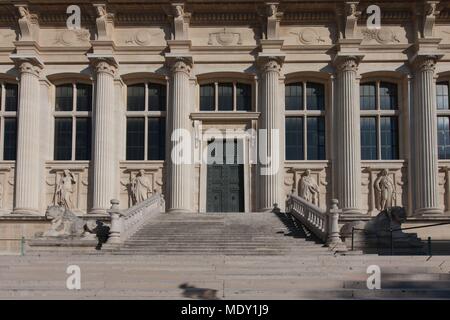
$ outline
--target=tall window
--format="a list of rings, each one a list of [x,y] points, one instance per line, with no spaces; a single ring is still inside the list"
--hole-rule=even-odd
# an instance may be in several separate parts
[[[437,119],[438,141],[438,159],[450,159],[450,119],[449,96],[449,81],[441,81],[436,84],[436,90],[437,96],[436,98],[437,106],[436,106],[438,118]]]
[[[1,149],[2,155],[1,160],[16,160],[17,128],[17,121],[16,114],[18,106],[18,85],[10,83],[1,83],[0,94],[1,100],[0,107],[0,127],[2,140],[0,141],[3,145]]]
[[[70,83],[56,86],[55,99],[55,115],[54,138],[54,160],[90,160],[91,156],[91,134],[92,86],[88,84],[76,83]]]
[[[380,81],[364,83],[360,85],[360,98],[361,120],[360,132],[361,134],[361,156],[362,160],[394,160],[399,158],[398,133],[398,117],[399,113],[398,92],[397,84]]]
[[[326,160],[325,145],[325,92],[324,85],[319,83],[305,82],[288,83],[285,87],[285,107],[286,111],[285,126],[286,160]]]
[[[127,86],[127,123],[126,146],[126,160],[165,160],[166,108],[166,86],[161,84],[149,83],[139,84]]]
[[[252,111],[252,86],[249,84],[234,82],[217,82],[215,83],[206,84],[200,86],[200,111]]]

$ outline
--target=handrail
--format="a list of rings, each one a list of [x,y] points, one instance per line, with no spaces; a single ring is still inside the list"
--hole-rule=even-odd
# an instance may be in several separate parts
[[[128,239],[155,214],[164,211],[164,200],[163,195],[156,193],[147,199],[132,207],[124,211],[119,209],[119,201],[115,199],[111,200],[112,207],[108,212],[111,217],[111,225],[109,235],[108,244],[117,244],[122,243]]]
[[[385,230],[385,231],[389,231],[390,235],[390,254],[393,255],[394,251],[394,240],[393,233],[397,231],[400,231],[416,229],[428,228],[438,226],[446,225],[450,225],[450,222],[443,222],[441,223],[431,224],[411,227],[401,228],[394,228],[396,229],[390,228],[389,230]],[[376,235],[378,240],[378,235],[376,232],[370,231],[364,229],[352,227],[351,249],[353,252],[354,248],[354,232],[357,231],[362,231],[367,234],[371,234]],[[430,257],[432,256],[431,241],[432,241],[430,236],[427,240],[428,244],[428,252]]]
[[[322,209],[317,206],[298,196],[291,194],[288,200],[288,211],[316,236],[334,250],[346,251],[346,249],[340,238],[338,222],[341,211],[338,207],[338,200],[332,198],[330,207],[326,210]]]

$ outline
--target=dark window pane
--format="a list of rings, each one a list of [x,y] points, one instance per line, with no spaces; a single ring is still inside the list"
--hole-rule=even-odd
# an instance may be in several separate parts
[[[200,88],[200,110],[203,111],[214,111],[215,109],[215,85],[213,84],[209,84],[207,85],[202,85]]]
[[[381,145],[381,159],[386,160],[394,160],[398,159],[398,125],[396,117],[383,117],[379,120],[381,121],[380,125]]]
[[[144,160],[144,145],[145,123],[145,118],[127,118],[127,128],[126,151],[126,160]]]
[[[450,159],[450,118],[446,116],[441,116],[443,117],[438,117],[437,121],[438,129],[438,155],[439,159]]]
[[[308,160],[325,160],[325,124],[324,117],[307,117],[307,156]]]
[[[132,85],[127,87],[127,110],[130,111],[144,111],[145,109],[145,88],[144,84],[139,84],[137,85]]]
[[[76,160],[90,160],[91,156],[91,118],[76,118],[76,147],[75,154]]]
[[[149,118],[148,121],[148,160],[165,160],[165,118]]]
[[[92,87],[91,85],[83,84],[77,84],[77,110],[80,111],[91,111],[92,109]]]
[[[307,83],[306,87],[307,93],[307,109],[310,110],[324,110],[325,105],[324,98],[324,85],[316,83]]]
[[[148,107],[150,111],[162,111],[166,110],[166,86],[159,84],[149,84],[148,87]]]
[[[374,83],[367,83],[360,85],[360,109],[363,110],[375,110],[376,108],[376,84]]]
[[[5,87],[5,111],[17,111],[18,101],[18,85],[14,84],[6,84]]]
[[[293,83],[291,84],[287,84],[285,87],[285,109],[288,110],[302,110],[303,108],[303,84],[301,83]]]
[[[252,105],[252,89],[251,85],[238,83],[236,85],[236,96],[237,110],[240,111],[251,111]]]
[[[54,156],[55,160],[71,160],[72,148],[72,118],[56,118],[55,121],[54,152]]]
[[[285,119],[286,123],[285,133],[286,155],[286,160],[304,160],[304,142],[303,117],[289,117]]]
[[[380,109],[387,110],[394,110],[398,109],[398,96],[397,85],[393,83],[381,82],[380,85]]]
[[[437,100],[437,109],[449,109],[449,91],[448,82],[440,82],[436,84]]]
[[[3,152],[4,152],[3,160],[16,160],[17,133],[17,122],[16,118],[5,118],[4,121],[4,148]]]
[[[73,87],[72,84],[58,86],[56,86],[56,93],[55,110],[58,111],[72,111],[73,109]]]
[[[218,86],[218,110],[223,111],[232,111],[233,109],[233,84],[229,83],[220,83]]]
[[[361,120],[361,160],[377,160],[377,140],[376,121],[376,117],[362,117]]]

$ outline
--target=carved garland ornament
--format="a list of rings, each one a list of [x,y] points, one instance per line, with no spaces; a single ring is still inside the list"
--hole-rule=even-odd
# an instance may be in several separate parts
[[[381,44],[395,43],[399,43],[400,41],[397,37],[392,31],[392,30],[385,28],[381,28],[383,29],[364,29],[362,30],[362,34],[365,40],[367,41],[374,40]]]

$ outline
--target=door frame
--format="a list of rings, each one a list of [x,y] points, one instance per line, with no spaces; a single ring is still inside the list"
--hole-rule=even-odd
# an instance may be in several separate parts
[[[243,166],[243,180],[244,208],[244,212],[250,212],[250,205],[252,197],[251,187],[251,180],[250,173],[251,171],[249,161],[249,137],[243,132],[236,132],[231,138],[232,138],[242,141],[244,161]],[[200,167],[200,183],[199,206],[199,212],[207,212],[207,169],[208,165],[202,160]],[[204,150],[204,147],[207,146],[208,141],[212,139],[215,136],[205,132],[203,137],[203,141],[200,142],[201,147],[200,150]]]

